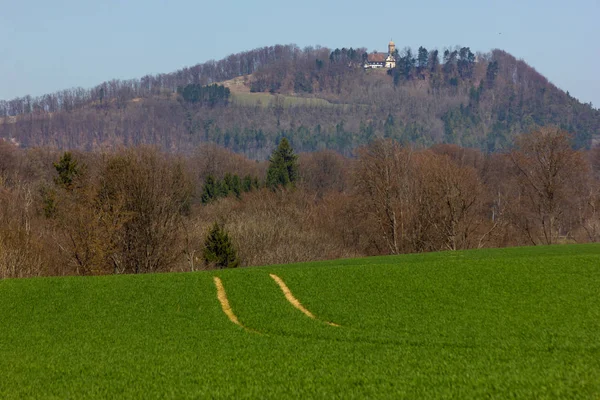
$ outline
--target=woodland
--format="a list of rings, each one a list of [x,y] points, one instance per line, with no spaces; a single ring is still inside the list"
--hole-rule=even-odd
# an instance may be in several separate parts
[[[211,61],[166,74],[150,75],[137,79],[107,81],[90,89],[76,88],[36,97],[28,96],[0,102],[0,136],[27,148],[40,146],[66,150],[101,151],[128,146],[153,145],[166,152],[190,155],[202,144],[213,143],[255,160],[266,160],[274,146],[285,136],[297,152],[332,150],[349,157],[358,148],[377,138],[391,139],[403,144],[423,149],[438,144],[452,144],[489,152],[508,150],[517,135],[548,125],[554,125],[570,133],[575,148],[588,149],[600,140],[600,111],[589,104],[582,103],[557,87],[524,62],[501,50],[475,54],[467,47],[429,50],[421,46],[416,52],[409,47],[395,53],[397,64],[393,70],[363,70],[362,65],[367,49],[311,47],[301,49],[294,45],[277,45],[235,54],[219,61]],[[226,86],[233,79],[242,80],[241,93]]]
[[[600,149],[573,149],[573,136],[560,128],[548,126],[516,137],[510,151],[492,153],[450,144],[438,144],[426,149],[402,144],[398,140],[379,138],[357,148],[352,158],[330,150],[296,153],[285,137],[271,150],[270,160],[258,162],[214,144],[202,144],[189,154],[175,154],[150,146],[134,146],[102,151],[64,151],[46,147],[22,148],[0,140],[0,278],[58,275],[84,275],[186,271],[377,255],[509,246],[593,242],[600,241]]]
[[[366,48],[335,49],[276,45],[248,51],[165,74],[105,82],[90,89],[75,88],[40,96],[0,101],[0,278],[52,275],[81,275],[184,271],[391,254],[495,247],[599,241],[600,231],[600,111],[562,91],[522,61],[501,50],[475,54],[467,47],[395,51],[396,68],[365,71]]]

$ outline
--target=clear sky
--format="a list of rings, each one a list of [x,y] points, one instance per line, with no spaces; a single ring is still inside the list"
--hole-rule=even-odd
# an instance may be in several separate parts
[[[28,94],[37,95],[77,86],[90,87],[109,79],[138,78],[146,74],[164,73],[212,59],[219,59],[231,54],[267,45],[295,43],[300,46],[319,45],[330,47],[365,47],[384,51],[391,37],[400,49],[409,46],[415,49],[422,45],[429,49],[455,45],[468,46],[475,52],[500,48],[524,60],[558,86],[584,102],[592,102],[597,109],[600,105],[600,0],[519,0],[489,1],[481,0],[377,1],[351,0],[335,2],[324,0],[280,1],[270,0],[239,1],[169,0],[0,0],[0,98],[5,100]]]

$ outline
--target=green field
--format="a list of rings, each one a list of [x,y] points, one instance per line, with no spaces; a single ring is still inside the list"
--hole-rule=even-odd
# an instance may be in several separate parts
[[[0,398],[259,398],[539,398],[600,398],[600,245],[567,245],[563,246],[440,253],[347,260],[196,273],[91,277],[45,278],[0,281]],[[232,309],[247,330],[232,323],[224,313],[217,298],[213,276],[220,276]],[[292,292],[318,319],[309,319],[288,302],[270,273],[280,276]],[[339,328],[322,321],[338,322]]]
[[[334,107],[346,107],[343,105],[335,104],[321,98],[310,98],[280,95],[275,95],[268,93],[257,92],[255,93],[249,93],[240,92],[232,94],[232,101],[234,104],[246,106],[255,106],[259,105],[263,107],[273,107],[277,98],[281,98],[283,107],[288,108],[294,106],[321,107],[327,108]]]

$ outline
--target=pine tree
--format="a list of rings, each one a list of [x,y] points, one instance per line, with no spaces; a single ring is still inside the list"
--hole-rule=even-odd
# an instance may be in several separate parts
[[[253,180],[251,176],[250,175],[246,175],[243,179],[242,184],[242,188],[243,192],[249,192],[253,190]]]
[[[75,160],[70,152],[65,152],[58,162],[53,164],[53,165],[59,175],[53,179],[56,185],[63,187],[67,189],[71,189],[73,184],[76,177],[80,175],[82,171],[76,159]]]
[[[205,247],[203,253],[204,260],[207,265],[213,265],[219,268],[234,268],[239,266],[239,262],[236,251],[227,233],[222,226],[215,222],[209,232],[204,243]]]
[[[273,190],[274,190],[279,186],[287,187],[293,185],[298,178],[298,167],[297,158],[287,139],[283,138],[279,144],[278,148],[273,152],[269,161],[270,163],[267,174],[266,186]]]
[[[232,179],[231,182],[231,189],[233,194],[239,199],[241,196],[242,191],[242,187],[241,180],[237,174],[235,174]]]
[[[218,190],[217,183],[215,179],[211,174],[206,179],[203,188],[202,192],[201,199],[202,204],[206,204],[210,202],[218,197]]]
[[[418,67],[421,69],[427,69],[428,65],[429,55],[429,53],[426,48],[425,48],[421,46],[418,50],[418,60],[417,58],[418,63]]]

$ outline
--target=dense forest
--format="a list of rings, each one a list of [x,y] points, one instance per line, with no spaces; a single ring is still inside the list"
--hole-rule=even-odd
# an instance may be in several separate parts
[[[46,146],[61,149],[97,150],[149,144],[168,152],[192,154],[201,143],[213,143],[256,160],[266,160],[272,147],[286,137],[297,152],[333,150],[346,156],[352,155],[355,149],[377,139],[391,139],[399,143],[424,148],[437,144],[453,144],[489,152],[509,149],[516,135],[548,125],[558,126],[572,135],[574,148],[589,149],[600,137],[600,111],[560,90],[524,62],[501,50],[476,55],[467,47],[439,50],[420,47],[417,51],[407,48],[394,54],[398,64],[391,70],[363,70],[366,49],[329,49],[321,47],[301,49],[294,45],[278,45],[245,52],[170,73],[124,81],[113,80],[89,89],[71,89],[34,98],[29,96],[0,102],[0,136],[24,147]],[[243,83],[237,86],[229,85],[236,78]]]
[[[41,147],[23,149],[0,139],[0,278],[52,275],[80,275],[183,271],[362,256],[491,247],[600,241],[600,148],[576,151],[572,146],[573,135],[556,127],[545,127],[516,137],[510,151],[493,153],[442,143],[427,149],[403,144],[393,139],[376,139],[357,149],[353,158],[328,150],[298,154],[284,137],[277,146],[269,146],[269,160],[258,162],[213,144],[203,144],[184,156],[146,146],[96,151],[66,151]]]

